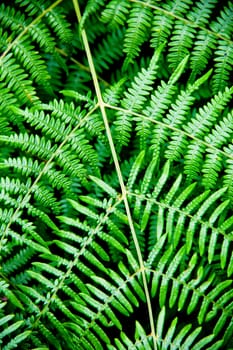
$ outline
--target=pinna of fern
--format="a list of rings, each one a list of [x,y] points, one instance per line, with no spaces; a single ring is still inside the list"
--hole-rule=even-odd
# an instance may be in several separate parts
[[[232,347],[232,276],[233,272],[232,233],[232,89],[229,77],[232,71],[232,3],[225,1],[166,1],[92,0],[80,2],[82,12],[79,29],[75,16],[78,12],[79,2],[17,0],[12,4],[4,0],[0,6],[1,56],[0,124],[1,132],[0,228],[1,258],[0,283],[0,347],[5,350],[14,348],[37,349],[189,349],[227,349]],[[114,148],[120,165],[114,166]],[[108,117],[110,129],[106,127],[102,117]]]

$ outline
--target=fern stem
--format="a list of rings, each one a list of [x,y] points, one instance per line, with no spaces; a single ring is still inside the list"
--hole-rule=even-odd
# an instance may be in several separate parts
[[[147,302],[148,311],[151,330],[151,335],[153,339],[154,345],[154,349],[157,350],[156,339],[155,328],[152,308],[148,286],[146,276],[145,268],[140,247],[137,237],[135,229],[127,196],[127,191],[124,182],[116,151],[111,132],[108,121],[107,112],[106,114],[105,104],[103,100],[92,56],[87,36],[84,28],[82,28],[81,33],[82,38],[86,53],[93,81],[93,82],[97,97],[99,106],[101,111],[104,123],[109,144],[121,189],[123,199],[127,216],[128,217],[129,225],[137,254],[143,281],[144,289]],[[73,3],[78,21],[80,23],[82,18],[79,6],[78,0],[73,0]]]

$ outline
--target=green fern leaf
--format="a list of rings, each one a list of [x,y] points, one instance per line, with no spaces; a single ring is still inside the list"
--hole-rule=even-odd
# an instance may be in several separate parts
[[[42,350],[55,348],[59,350],[148,349],[218,350],[232,348],[233,321],[233,294],[232,290],[233,258],[232,245],[233,161],[232,84],[233,58],[232,53],[233,7],[231,2],[212,0],[167,0],[161,1],[119,0],[59,1],[39,0],[2,0],[0,7],[0,171],[0,325],[0,347],[4,350],[16,348]]]
[[[216,49],[215,66],[215,74],[213,80],[213,90],[215,93],[219,91],[223,91],[227,85],[227,83],[226,83],[229,79],[231,68],[233,64],[233,44],[229,44],[228,42],[221,41]]]
[[[161,7],[157,7],[154,11],[154,15],[152,25],[152,37],[151,41],[152,47],[156,47],[163,42],[167,40],[170,33],[171,33],[171,29],[174,22],[175,17],[184,15],[188,10],[191,3],[189,0],[182,1],[180,0],[173,1],[168,1],[165,3],[161,4]],[[170,15],[164,16],[167,11]]]
[[[105,0],[88,0],[85,10],[82,17],[81,27],[85,25],[84,24],[87,18],[98,11],[100,7],[104,5],[105,4]]]
[[[106,7],[102,13],[100,18],[103,23],[107,24],[111,28],[116,28],[120,25],[124,25],[127,16],[129,11],[129,4],[124,0],[119,1],[117,0],[111,0],[106,6]]]
[[[146,101],[146,99],[152,89],[152,85],[156,75],[157,67],[157,62],[159,58],[160,53],[163,47],[163,45],[157,49],[150,62],[149,66],[147,70],[143,68],[141,72],[135,77],[134,81],[126,94],[125,92],[125,97],[122,102],[122,106],[126,111],[119,112],[117,120],[115,122],[116,127],[115,131],[117,139],[119,142],[119,146],[127,145],[131,130],[132,129],[129,111],[137,112],[141,109]]]
[[[140,51],[140,47],[147,38],[147,34],[151,26],[152,14],[149,8],[140,4],[133,3],[129,16],[128,22],[128,29],[127,27],[124,43],[124,51],[127,55],[122,69],[127,69],[128,65],[132,63],[135,57],[137,57]]]
[[[192,10],[188,12],[187,18],[191,23],[191,25],[180,20],[176,21],[176,23],[173,32],[173,36],[170,43],[171,48],[169,49],[168,60],[170,63],[170,65],[173,70],[182,59],[189,51],[192,46],[195,33],[195,26],[202,26],[208,23],[208,19],[214,6],[214,1],[199,1],[196,5]]]

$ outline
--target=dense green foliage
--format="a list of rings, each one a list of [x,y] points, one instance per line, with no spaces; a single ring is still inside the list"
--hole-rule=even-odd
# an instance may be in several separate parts
[[[2,0],[0,7],[0,143],[0,241],[0,349],[7,350],[16,348],[25,350],[68,349],[100,350],[105,349],[210,350],[233,349],[233,290],[232,286],[233,264],[233,113],[232,106],[233,40],[233,5],[231,1],[205,0],[82,0]]]

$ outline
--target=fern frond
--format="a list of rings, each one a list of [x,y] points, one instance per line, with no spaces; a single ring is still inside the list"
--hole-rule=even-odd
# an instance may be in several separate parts
[[[20,343],[30,336],[31,332],[32,331],[26,331],[22,332],[23,333],[17,335],[12,339],[5,345],[4,346],[3,348],[4,350],[16,348]],[[19,320],[18,322],[20,322]]]
[[[137,306],[138,304],[137,299],[135,295],[137,291],[141,294],[142,290],[135,280],[132,286],[132,291],[127,285],[127,283],[131,283],[131,278],[128,282],[118,275],[112,271],[110,271],[111,278],[113,279],[116,286],[112,287],[111,283],[107,283],[104,279],[93,276],[93,280],[98,284],[99,288],[94,287],[90,285],[88,286],[92,295],[82,295],[82,297],[86,303],[90,305],[93,312],[91,312],[91,321],[90,325],[86,324],[85,329],[81,334],[80,342],[84,341],[81,339],[85,336],[88,340],[88,334],[90,329],[93,325],[93,321],[97,319],[106,326],[108,326],[108,318],[112,324],[121,330],[121,325],[115,311],[116,308],[121,314],[128,315],[133,311],[131,304],[133,299]],[[98,334],[99,337],[103,339],[103,335],[106,344],[110,343],[109,342],[109,338],[105,335]],[[81,306],[75,305],[76,310],[83,313],[85,309]],[[122,273],[129,273],[122,264],[120,268]],[[110,294],[114,293],[115,296],[114,299],[108,297],[109,292]],[[131,302],[128,301],[130,297]]]
[[[46,17],[46,21],[51,29],[55,32],[57,36],[59,41],[61,41],[61,43],[70,44],[70,43],[73,38],[73,34],[71,30],[70,29],[70,23],[68,22],[63,18],[64,16],[63,12],[61,7],[54,8],[48,12],[48,14]]]
[[[169,46],[171,46],[170,50],[169,48],[168,61],[172,69],[176,68],[177,65],[188,53],[193,44],[193,40],[196,32],[195,27],[199,26],[203,26],[208,23],[208,19],[211,15],[211,11],[214,7],[216,1],[202,1],[204,0],[198,2],[194,8],[188,12],[187,19],[191,22],[191,26],[188,22],[187,24],[182,21],[176,21],[175,25]]]
[[[118,112],[116,121],[114,122],[116,127],[115,128],[116,137],[119,142],[119,148],[124,145],[127,145],[131,130],[132,130],[132,124],[130,116],[128,111],[136,112],[142,109],[147,97],[150,93],[152,89],[152,85],[154,81],[156,76],[157,66],[157,62],[159,58],[160,52],[162,51],[163,45],[156,50],[156,51],[151,60],[148,69],[142,69],[135,78],[131,86],[125,94],[125,96],[122,102],[122,107],[126,109],[126,112]]]
[[[209,76],[211,72],[207,72],[204,76],[200,78],[192,85],[187,86],[186,90],[181,91],[179,95],[177,96],[176,101],[172,104],[168,114],[163,120],[163,124],[155,125],[151,141],[151,148],[156,152],[158,152],[163,144],[167,141],[168,134],[170,133],[170,130],[165,126],[166,124],[173,128],[177,128],[180,125],[185,122],[185,119],[187,119],[187,115],[195,99],[195,98],[192,94]],[[185,62],[186,60],[184,59],[181,64]]]
[[[28,12],[29,15],[32,16],[36,14],[38,14],[38,12],[40,12],[44,10],[46,5],[39,2],[35,2],[34,0],[30,4],[28,0],[19,1],[21,0],[15,0],[17,1],[15,2],[20,4],[20,7],[26,7],[25,11]]]
[[[174,22],[175,16],[179,16],[183,15],[188,11],[191,1],[189,0],[182,1],[178,0],[173,1],[167,1],[166,3],[160,4],[163,6],[155,8],[153,19],[151,31],[152,35],[151,43],[152,47],[156,47],[160,44],[166,41],[170,34]],[[166,12],[168,15],[164,15]]]
[[[23,43],[19,43],[13,47],[13,52],[15,56],[25,68],[25,70],[29,72],[31,76],[39,85],[43,85],[46,89],[47,85],[49,88],[49,83],[50,77],[48,73],[46,68],[45,63],[35,51],[35,47],[31,46],[29,42],[24,41]]]
[[[191,30],[189,26],[184,26],[184,22],[180,21],[176,23],[172,38],[170,44],[169,42],[169,46],[171,46],[170,51],[168,55],[168,61],[170,65],[171,69],[175,70],[174,69],[178,66],[176,65],[181,62],[184,57],[188,54],[190,49],[192,46],[194,35]]]
[[[232,134],[232,121],[231,123],[232,116],[230,112],[218,123],[217,123],[215,127],[210,134],[206,135],[205,139],[208,144],[213,146],[215,148],[208,149],[205,151],[209,153],[207,153],[204,162],[202,170],[203,174],[203,183],[206,188],[212,188],[216,184],[219,174],[223,167],[223,155],[220,151],[224,144],[228,143]]]
[[[204,109],[201,108],[197,114],[188,122],[187,126],[184,126],[184,130],[188,133],[200,139],[209,131],[211,127],[216,121],[218,117],[219,113],[224,107],[230,99],[232,94],[232,88],[230,89],[226,88],[224,92],[220,92],[206,105]],[[202,165],[202,161],[203,153],[205,149],[204,145],[197,141],[191,141],[187,148],[187,152],[184,157],[185,159],[185,173],[189,172],[189,179],[197,179],[198,173],[198,169],[200,169]],[[215,168],[218,172],[219,163],[218,158],[215,163]],[[215,181],[214,177],[212,178],[212,182]]]
[[[136,322],[134,339],[132,340],[123,332],[120,333],[120,337],[114,339],[116,346],[110,345],[112,346],[108,346],[108,349],[113,350],[120,349],[124,350],[125,349],[137,348],[140,349],[145,346],[148,349],[152,349],[152,340],[151,336],[148,336],[145,331],[142,325],[138,322]]]
[[[151,197],[154,199],[152,200],[156,200],[157,197],[165,184],[169,174],[170,163],[168,162],[167,162],[164,167],[161,175],[151,194]],[[153,201],[148,201],[144,210],[141,221],[141,230],[144,231],[148,223],[153,203]]]
[[[101,73],[104,69],[107,70],[115,61],[120,60],[120,59],[123,55],[122,47],[122,43],[124,36],[124,30],[118,29],[119,30],[112,31],[105,39],[102,43],[100,43],[94,52],[95,58],[96,56],[95,62],[95,66],[98,73],[100,72]]]
[[[194,331],[190,333],[191,326],[192,325],[188,324],[181,329],[178,334],[178,330],[176,329],[177,325],[178,318],[177,317],[172,320],[170,325],[168,329],[164,335],[164,325],[166,321],[166,311],[165,307],[162,307],[160,312],[158,316],[157,323],[158,345],[162,347],[162,349],[164,349],[170,345],[172,343],[175,349],[181,347],[185,348],[189,348],[193,343],[201,331],[201,327],[199,327]]]
[[[210,150],[207,149],[208,152],[204,161],[203,168],[202,166],[203,177],[203,181],[202,179],[203,184],[206,189],[212,189],[215,185],[216,184],[218,179],[218,175],[222,169],[222,165],[223,161],[222,155],[218,150],[208,149]]]
[[[13,168],[15,172],[19,173],[20,175],[24,175],[33,177],[37,176],[41,173],[43,168],[43,164],[39,164],[38,161],[31,158],[22,157],[19,157],[15,158],[9,158],[4,159],[4,163],[0,164],[0,168],[2,169],[9,168]],[[52,187],[59,189],[63,188],[65,191],[69,192],[72,186],[72,181],[66,176],[61,172],[55,170],[50,167],[44,176],[45,176],[52,185]],[[23,185],[22,190],[24,187]]]
[[[179,65],[172,75],[167,83],[162,81],[160,87],[159,85],[151,97],[150,105],[145,108],[144,114],[151,119],[156,118],[156,120],[160,121],[165,110],[169,108],[170,101],[173,95],[176,91],[174,84],[178,79],[184,69],[187,62],[188,55]],[[142,118],[135,118],[138,122],[137,130],[141,140],[141,147],[144,147],[146,141],[150,135],[150,121],[146,119]]]
[[[87,4],[86,5],[85,10],[82,17],[81,27],[85,25],[84,24],[88,17],[89,17],[94,14],[98,11],[100,7],[104,5],[106,0],[88,0]]]
[[[233,64],[233,43],[229,44],[228,42],[221,41],[215,51],[216,55],[215,60],[215,73],[213,79],[213,92],[216,93],[219,91],[223,91],[227,85]]]
[[[35,89],[32,85],[32,81],[27,79],[27,75],[24,72],[16,62],[14,58],[12,58],[12,54],[10,54],[1,59],[1,81],[4,81],[5,86],[11,89],[17,97],[21,104],[25,103],[29,105],[34,102],[38,99],[36,95]]]
[[[58,36],[61,41],[67,43],[71,40],[72,36],[72,32],[71,32],[69,27],[70,27],[69,23],[63,19],[61,8],[53,8],[53,7],[49,8],[49,4],[50,3],[45,1],[44,3],[33,0],[31,2],[27,0],[22,1],[20,0],[15,1],[21,4],[19,6],[24,8],[24,11],[28,13],[28,16],[33,16],[37,15],[37,16],[46,11],[46,7],[48,7],[49,11],[48,10],[47,15],[44,19],[44,20]]]
[[[12,105],[16,104],[17,100],[11,92],[10,94],[10,90],[9,88],[5,88],[4,84],[0,84],[1,93],[0,96],[0,103],[1,120],[0,118],[1,125],[1,129],[4,134],[5,135],[9,134],[9,124],[5,118],[11,115],[10,111],[9,106]],[[14,118],[10,118],[13,119],[14,121]]]
[[[229,299],[231,293],[229,287],[231,284],[230,280],[223,282],[221,286],[216,286],[211,293],[208,293],[208,288],[213,281],[214,277],[211,275],[209,283],[201,283],[203,276],[203,270],[199,269],[197,278],[187,282],[195,266],[195,262],[198,256],[194,255],[190,264],[189,268],[176,278],[168,276],[170,272],[175,271],[181,262],[182,256],[184,259],[185,247],[183,246],[173,258],[167,270],[165,270],[165,256],[157,263],[161,271],[158,275],[157,271],[153,276],[152,283],[152,294],[157,293],[158,290],[160,294],[160,304],[162,307],[165,303],[168,284],[172,279],[172,286],[169,303],[170,307],[174,307],[174,303],[178,302],[179,306],[179,311],[183,309],[189,293],[191,289],[195,286],[193,295],[192,295],[188,309],[188,314],[192,313],[194,309],[197,309],[197,303],[200,303],[200,299],[203,299],[199,309],[198,320],[201,325],[206,317],[210,320],[209,316],[214,314],[222,309],[221,305],[214,300],[219,294],[219,301],[222,300],[220,295],[229,294]],[[230,320],[230,315],[227,310],[227,307],[223,310],[224,315],[220,321],[216,323],[214,333],[218,332],[224,326],[225,322]],[[171,257],[171,251],[167,251],[167,257]],[[215,312],[212,311],[214,308]],[[179,255],[179,259],[177,259]]]
[[[51,53],[54,51],[56,42],[55,41],[48,28],[44,23],[40,22],[39,23],[29,27],[28,30],[28,36],[34,40],[39,46],[39,47],[47,52]]]
[[[232,230],[233,176],[233,144],[232,84],[230,80],[233,64],[232,46],[233,20],[232,2],[212,0],[167,0],[161,1],[121,0],[57,1],[43,0],[2,0],[0,7],[0,174],[0,349],[5,350],[16,348],[41,350],[56,349],[60,350],[149,349],[218,350],[232,348],[233,316],[232,276],[233,272]]]
[[[128,3],[124,0],[119,0],[121,1],[115,0],[111,0],[106,6],[106,7],[102,13],[101,16],[100,20],[104,23],[108,25],[111,29],[117,28],[120,26],[118,25],[123,25],[126,21],[129,10],[129,3]]]
[[[19,252],[19,254],[16,254],[13,258],[9,259],[8,259],[7,263],[4,263],[2,267],[2,269],[3,273],[8,275],[15,271],[19,269],[28,262],[35,252],[31,247],[27,247]]]
[[[54,346],[58,349],[61,350],[61,345],[60,345],[58,340],[56,336],[54,335],[52,331],[47,328],[42,322],[38,322],[38,330],[41,336],[45,339],[47,344],[53,346]],[[37,343],[37,344],[34,345],[38,345],[39,339],[36,339]],[[41,350],[43,349],[43,347],[41,348],[39,344],[39,349],[41,349]],[[34,340],[32,336],[32,341],[35,342],[35,338]],[[45,342],[42,342],[42,347],[44,345],[43,344]],[[41,338],[40,342],[42,340]],[[47,348],[45,349],[47,350]]]
[[[226,162],[227,166],[226,166],[223,178],[223,185],[227,187],[228,193],[229,198],[232,200],[233,192],[233,188],[232,184],[231,177],[233,173],[233,164],[232,155],[233,145],[230,143],[228,147],[225,147],[225,149],[226,153],[230,155],[229,159],[226,160]]]
[[[47,157],[48,159],[52,155],[56,148],[55,146],[51,147],[51,142],[44,138],[43,137],[41,138],[37,135],[33,136],[35,135],[21,134],[13,134],[8,137],[1,137],[1,141],[3,141],[7,143],[12,145],[12,146],[21,148],[23,145],[23,150],[27,150],[30,153],[37,155],[42,158]],[[48,153],[50,149],[50,154],[48,154]]]
[[[127,54],[123,67],[126,70],[129,64],[133,63],[134,59],[139,55],[140,50],[140,46],[145,42],[148,37],[148,33],[150,29],[151,25],[152,17],[152,13],[148,7],[143,5],[139,3],[133,3],[130,12],[129,17],[127,21],[128,25],[126,32],[124,43],[124,52]]]
[[[212,34],[208,34],[205,30],[200,30],[198,34],[194,43],[193,51],[190,59],[191,63],[190,64],[192,71],[190,78],[190,82],[193,82],[195,80],[196,76],[200,74],[206,67],[213,51],[214,50],[216,49],[217,41],[216,37]]]
[[[233,28],[232,25],[232,21],[233,7],[231,3],[229,2],[226,7],[225,5],[217,18],[215,22],[214,20],[210,25],[210,27],[213,31],[223,35],[225,37],[229,39]]]
[[[52,117],[43,113],[45,112],[38,112],[32,113],[27,109],[23,111],[17,110],[16,112],[22,116],[23,116],[25,120],[37,129],[41,130],[45,136],[52,139],[56,142],[61,142],[65,139],[69,137],[70,139],[70,144],[73,152],[78,152],[79,156],[96,168],[96,164],[98,161],[96,154],[85,138],[85,136],[81,130],[77,130],[76,133],[71,136],[71,128],[70,124],[71,123],[67,124],[70,118],[69,116],[63,115],[64,122],[58,119],[58,115],[60,118],[60,112],[57,116],[54,112]],[[70,161],[72,158],[71,153],[66,152],[66,162],[70,157]],[[70,164],[73,169],[74,161]],[[63,161],[59,155],[59,157],[63,164]],[[29,152],[33,152],[30,148]],[[59,129],[59,133],[57,132]]]
[[[20,35],[21,31],[24,30],[27,32],[26,37],[27,39],[31,38],[42,48],[49,52],[53,52],[55,45],[55,41],[53,37],[52,37],[48,28],[45,24],[40,22],[36,23],[32,26],[28,25],[29,20],[25,18],[24,14],[18,11],[16,13],[14,9],[10,7],[3,4],[0,10],[0,22],[4,27],[9,28],[12,32],[12,36],[16,34]],[[16,39],[17,44],[20,45],[20,40],[18,43]],[[36,8],[33,6],[34,10]]]

